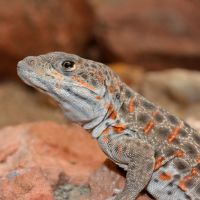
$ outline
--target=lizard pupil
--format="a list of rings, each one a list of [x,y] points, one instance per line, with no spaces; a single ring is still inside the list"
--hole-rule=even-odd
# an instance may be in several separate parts
[[[75,63],[71,61],[64,61],[62,64],[62,66],[65,72],[66,71],[70,71],[74,70],[74,67]]]

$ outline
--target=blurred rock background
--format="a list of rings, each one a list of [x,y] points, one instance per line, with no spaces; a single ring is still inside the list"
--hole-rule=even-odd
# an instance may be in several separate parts
[[[66,122],[60,110],[54,101],[30,88],[19,80],[16,73],[16,62],[29,55],[36,55],[52,51],[63,51],[77,54],[83,57],[106,63],[116,71],[126,83],[149,99],[167,108],[172,112],[183,118],[199,129],[200,110],[200,0],[194,0],[126,0],[13,0],[0,0],[0,127],[4,127],[29,122],[52,120],[71,128],[70,122]],[[0,152],[0,161],[3,162],[11,150],[6,153],[4,147]],[[97,178],[101,172],[107,177],[105,168],[101,168],[96,174]],[[36,177],[40,176],[40,171],[33,169]],[[67,185],[61,192],[70,190],[71,186]],[[3,171],[9,172],[17,167],[15,166]],[[75,132],[81,132],[81,130],[74,129]],[[46,182],[42,178],[41,183]],[[48,193],[47,199],[51,199]],[[99,163],[103,162],[101,157]],[[69,134],[68,139],[72,139]],[[58,194],[61,190],[56,190]],[[54,184],[59,183],[55,180]]]

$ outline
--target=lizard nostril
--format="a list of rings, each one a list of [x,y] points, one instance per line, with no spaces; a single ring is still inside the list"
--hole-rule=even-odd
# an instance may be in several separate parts
[[[36,64],[35,63],[35,60],[31,59],[30,61],[29,59],[29,64],[32,65]]]
[[[35,65],[36,62],[33,56],[28,56],[30,57],[26,57],[25,60],[26,63],[31,66]]]

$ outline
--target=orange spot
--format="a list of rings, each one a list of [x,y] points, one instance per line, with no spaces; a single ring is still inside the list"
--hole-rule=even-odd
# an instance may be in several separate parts
[[[184,191],[186,190],[186,185],[185,185],[188,180],[192,179],[192,176],[190,175],[188,175],[184,177],[183,180],[182,179],[179,183],[179,187]]]
[[[198,174],[198,170],[196,168],[192,168],[191,173],[192,176],[194,176]]]
[[[113,127],[113,131],[117,133],[120,133],[124,131],[125,129],[125,125],[123,124],[118,124],[114,126]]]
[[[128,107],[128,112],[131,113],[134,111],[134,97],[132,97],[129,102]]]
[[[152,113],[152,116],[155,117],[158,113],[158,111],[156,111]]]
[[[115,111],[113,111],[110,116],[109,118],[114,119],[118,118],[117,117],[117,112]]]
[[[146,134],[150,132],[154,126],[155,125],[154,121],[149,121],[151,122],[148,122],[144,129],[144,133]]]
[[[109,104],[107,108],[108,110],[108,115],[110,115],[113,111],[114,109],[112,104]]]
[[[198,164],[200,164],[200,156],[199,156],[196,161],[197,161]]]
[[[197,175],[198,174],[198,170],[196,168],[192,168],[191,173],[191,175],[188,175],[184,177],[183,178],[179,183],[179,187],[184,191],[186,190],[186,185],[185,185],[187,181],[191,180],[193,176]]]
[[[114,109],[113,105],[111,104],[109,104],[108,108],[107,106],[108,112],[108,114],[109,118],[114,119],[118,118],[117,117],[117,113]]]
[[[184,152],[180,150],[179,150],[175,152],[174,155],[176,157],[183,157],[184,156]]]
[[[152,120],[148,122],[144,128],[144,133],[146,134],[150,132],[154,127],[155,126],[155,122],[156,121]],[[152,113],[153,118],[154,117],[159,113],[156,111]]]
[[[185,191],[186,189],[186,188],[185,184],[187,180],[183,179],[185,180],[181,180],[178,185],[180,185],[178,186],[182,189],[181,190]],[[189,180],[189,179],[188,178],[188,180]]]
[[[177,136],[180,130],[180,125],[179,127],[175,127],[170,134],[167,139],[168,143],[171,143]]]
[[[166,160],[165,159],[165,158],[161,156],[157,158],[155,162],[154,170],[155,170],[159,169],[162,165],[162,161]]]
[[[160,179],[166,181],[170,180],[171,179],[171,175],[168,173],[162,172],[159,176]]]
[[[109,142],[108,141],[108,137],[107,136],[103,136],[102,138],[102,142],[105,143]]]
[[[111,86],[108,86],[108,90],[112,95],[114,93],[115,89],[113,85],[109,85]]]
[[[109,133],[109,129],[111,128],[108,128],[104,129],[102,133],[103,135],[107,135]]]
[[[72,77],[72,79],[79,83],[80,85],[94,92],[95,92],[95,88],[93,86],[82,80],[78,77],[74,77],[76,76]]]
[[[96,96],[96,99],[99,100],[101,99],[101,96]]]

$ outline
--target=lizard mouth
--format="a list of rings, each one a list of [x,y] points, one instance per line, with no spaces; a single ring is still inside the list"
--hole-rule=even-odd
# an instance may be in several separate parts
[[[18,62],[17,65],[17,73],[22,80],[28,85],[32,87],[34,87],[41,92],[46,93],[47,91],[47,90],[43,88],[31,81],[30,77],[33,76],[34,78],[34,72],[32,71],[24,60],[22,60]]]
[[[25,71],[25,73],[30,72],[31,74],[31,70],[27,67],[27,65],[24,60],[22,60],[18,62],[17,65],[17,72],[20,77],[21,78],[25,77],[23,75]]]

